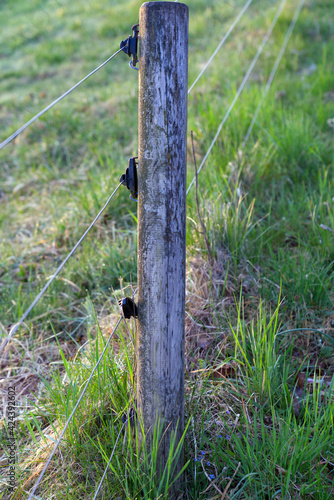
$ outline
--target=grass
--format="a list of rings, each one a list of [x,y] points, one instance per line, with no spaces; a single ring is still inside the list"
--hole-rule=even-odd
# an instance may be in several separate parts
[[[325,499],[333,497],[333,410],[334,322],[333,306],[334,178],[333,118],[334,110],[333,51],[334,47],[333,8],[330,1],[307,0],[247,144],[241,146],[275,58],[290,23],[297,1],[289,0],[270,39],[199,176],[199,208],[214,259],[210,262],[199,222],[193,187],[187,200],[186,422],[182,490],[185,498],[276,499]],[[5,336],[85,230],[117,184],[137,146],[137,73],[129,69],[126,58],[121,54],[0,153],[0,330]],[[121,189],[91,233],[20,329],[1,360],[2,391],[12,384],[17,386],[19,413],[16,430],[19,492],[25,499],[50,451],[46,446],[57,437],[114,325],[118,314],[117,300],[136,279],[136,206]],[[141,2],[62,1],[19,0],[14,4],[4,0],[0,6],[0,126],[2,140],[114,52],[136,22]],[[123,324],[98,369],[37,494],[41,498],[92,498],[123,425],[122,421],[133,405],[136,391],[131,334]],[[274,15],[278,1],[255,0],[188,98],[188,183],[194,176],[190,133],[193,129],[196,157],[201,161]],[[170,498],[172,469],[182,448],[175,443],[164,475],[157,474],[156,451],[163,429],[157,424],[153,452],[148,452],[128,419],[121,433],[99,498]],[[189,80],[191,84],[238,13],[244,2],[190,1]],[[6,463],[5,448],[0,455],[1,466]],[[312,382],[300,384],[301,375]],[[0,431],[6,437],[3,420]]]

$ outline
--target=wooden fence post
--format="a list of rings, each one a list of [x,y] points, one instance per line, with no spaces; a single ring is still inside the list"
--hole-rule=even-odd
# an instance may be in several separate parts
[[[184,348],[185,310],[186,181],[187,92],[188,70],[188,7],[180,2],[145,2],[140,9],[139,28],[139,135],[138,158],[138,333],[136,341],[137,353],[137,408],[142,420],[148,443],[152,443],[152,431],[159,417],[163,420],[166,431],[158,456],[159,470],[167,463],[171,433],[177,428],[177,443],[184,429]],[[176,474],[182,466],[181,459]]]

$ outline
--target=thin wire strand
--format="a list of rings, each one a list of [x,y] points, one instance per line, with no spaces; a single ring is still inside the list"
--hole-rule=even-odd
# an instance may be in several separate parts
[[[107,342],[100,356],[91,373],[81,394],[75,406],[66,422],[64,427],[45,465],[33,489],[29,495],[28,500],[32,499],[35,493],[37,488],[41,481],[45,472],[51,461],[55,453],[58,448],[61,441],[80,403],[81,402],[90,382],[96,370],[100,363],[109,344],[112,337],[117,329],[119,325],[122,320],[122,315],[118,321],[114,329],[109,337]]]
[[[114,446],[109,460],[107,465],[105,469],[101,480],[94,495],[93,500],[96,500],[98,494],[102,485],[109,467],[112,459],[119,440],[121,434],[124,428],[127,421],[125,421],[122,426],[117,437],[116,441]],[[178,0],[174,0],[176,1]]]
[[[220,49],[223,45],[234,28],[243,15],[246,11],[253,0],[248,0],[228,30],[207,62],[193,83],[190,87],[188,91],[188,96],[192,90],[199,80],[210,64]]]
[[[19,321],[13,326],[9,334],[5,339],[0,347],[0,354],[2,353],[6,346],[8,342],[22,324],[31,311],[34,307],[39,301],[54,280],[74,253],[78,247],[84,239],[95,224],[110,202],[118,190],[122,183],[119,184],[110,196],[105,204],[99,212],[93,221],[79,240],[76,244],[45,285],[25,312],[21,317]]]
[[[209,147],[199,167],[197,176],[203,167],[218,137],[220,133],[223,126],[228,118],[236,103],[240,95],[246,84],[253,69],[261,54],[263,49],[268,41],[287,0],[282,0],[276,13],[256,53],[241,83],[234,98],[227,111],[217,130],[216,134]],[[186,192],[187,196],[195,181],[195,176],[191,182]]]
[[[124,49],[120,49],[111,56],[99,66],[68,90],[50,104],[36,115],[0,144],[0,150],[6,146],[34,122],[50,109],[63,99],[84,82],[103,67],[110,61],[118,54]]]
[[[259,102],[242,144],[243,148],[246,142],[247,142],[252,131],[265,98],[268,92],[276,73],[282,58],[284,54],[290,39],[291,35],[298,20],[301,11],[306,0],[300,0],[295,11],[294,15],[281,47],[276,59],[269,77],[265,86]]]

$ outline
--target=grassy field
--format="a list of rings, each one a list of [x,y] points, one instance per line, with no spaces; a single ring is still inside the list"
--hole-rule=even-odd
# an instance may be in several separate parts
[[[287,0],[282,15],[200,174],[197,211],[194,188],[187,195],[186,421],[184,499],[334,499],[333,379],[334,369],[334,58],[334,8],[330,0],[306,0],[284,56],[246,145],[243,140],[298,2]],[[122,53],[0,152],[0,332],[6,335],[86,229],[118,183],[130,157],[137,154],[137,73],[128,67],[128,58]],[[1,358],[1,386],[4,406],[8,387],[16,385],[19,414],[16,427],[18,488],[14,495],[0,498],[27,498],[49,453],[46,446],[56,439],[79,396],[93,366],[119,316],[118,299],[136,283],[136,206],[124,188],[117,195],[76,253],[19,330]],[[0,142],[117,50],[138,20],[139,1],[61,0],[1,0],[0,11]],[[122,425],[121,417],[133,403],[135,388],[131,337],[135,324],[117,333],[36,494],[43,499],[92,499]],[[273,0],[255,0],[188,97],[188,183],[195,177],[189,131],[193,131],[197,162],[203,158],[280,4]],[[169,480],[156,477],[155,455],[139,454],[130,427],[121,436],[99,499],[168,499]],[[190,0],[189,85],[193,82],[242,7],[243,0]],[[0,463],[6,475],[6,419],[0,421]],[[205,225],[212,261],[200,227],[198,209]]]

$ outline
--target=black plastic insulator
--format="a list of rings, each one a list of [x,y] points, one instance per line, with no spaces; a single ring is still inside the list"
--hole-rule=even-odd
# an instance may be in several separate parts
[[[134,157],[129,159],[129,165],[127,169],[126,170],[125,174],[122,175],[120,179],[120,183],[124,185],[129,189],[131,194],[131,198],[135,200],[138,198],[138,186],[137,167],[137,163],[136,161],[138,157]]]
[[[127,297],[119,300],[119,304],[122,308],[123,313],[125,318],[130,319],[133,315],[134,319],[138,317],[138,310],[137,306],[131,298]]]
[[[138,30],[139,24],[137,24],[132,27],[133,35],[128,37],[128,38],[120,43],[120,47],[130,58],[132,55],[132,65],[135,66],[138,61]]]

